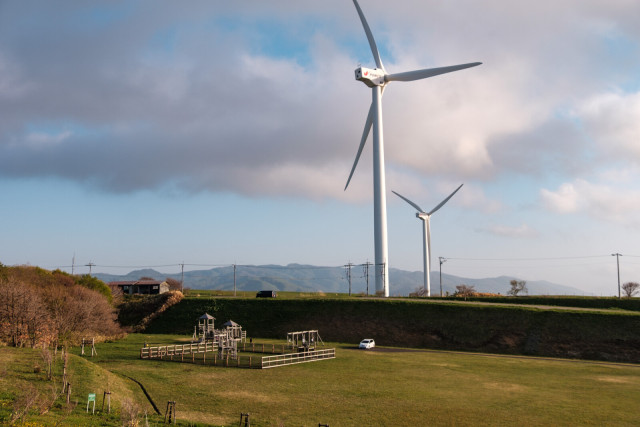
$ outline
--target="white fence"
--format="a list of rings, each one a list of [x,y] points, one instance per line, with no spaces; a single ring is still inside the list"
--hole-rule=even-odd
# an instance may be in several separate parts
[[[262,369],[264,369],[282,366],[303,363],[327,359],[331,359],[335,358],[335,348],[330,349],[326,349],[295,353],[291,353],[271,356],[266,356],[262,357]]]
[[[193,354],[212,352],[217,351],[218,347],[217,343],[210,341],[206,342],[185,344],[180,344],[161,346],[150,346],[141,348],[140,353],[140,358],[145,359],[162,358],[168,356],[170,357],[175,356],[181,356]]]

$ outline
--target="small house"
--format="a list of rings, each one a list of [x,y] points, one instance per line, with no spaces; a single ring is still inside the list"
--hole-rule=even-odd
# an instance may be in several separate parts
[[[161,294],[169,291],[169,286],[167,282],[148,279],[141,279],[143,280],[127,281],[119,281],[109,282],[108,285],[111,288],[112,292],[117,291],[130,295],[136,294],[145,295],[150,295]]]

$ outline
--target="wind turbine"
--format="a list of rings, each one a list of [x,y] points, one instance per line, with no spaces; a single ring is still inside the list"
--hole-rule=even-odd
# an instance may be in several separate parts
[[[388,74],[383,65],[372,33],[357,0],[353,1],[363,26],[376,64],[376,69],[358,67],[355,71],[355,78],[372,89],[372,100],[359,147],[345,189],[346,190],[352,177],[371,129],[373,127],[373,159],[374,225],[375,259],[375,272],[376,292],[383,291],[385,296],[389,296],[388,276],[385,272],[389,272],[387,234],[386,193],[381,100],[383,91],[387,84],[393,81],[413,81],[476,66],[482,63],[477,62],[437,68],[425,69],[399,73]]]
[[[440,209],[463,185],[462,183],[457,189],[433,209],[429,213],[426,212],[416,204],[395,191],[391,191],[405,201],[417,210],[416,217],[423,221],[423,248],[424,262],[423,266],[424,278],[424,287],[427,292],[427,296],[431,296],[430,287],[430,275],[431,257],[430,234],[430,219],[431,215]]]

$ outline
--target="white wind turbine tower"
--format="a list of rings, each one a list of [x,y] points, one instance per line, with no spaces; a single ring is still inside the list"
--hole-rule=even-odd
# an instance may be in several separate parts
[[[388,259],[385,174],[383,137],[383,128],[381,102],[382,94],[387,84],[393,81],[414,81],[479,65],[479,62],[437,68],[425,69],[399,73],[388,74],[383,65],[373,36],[357,0],[353,0],[366,34],[376,65],[375,69],[360,67],[355,70],[356,80],[362,81],[366,85],[372,89],[372,101],[366,121],[360,144],[345,189],[346,190],[352,177],[371,129],[373,126],[373,137],[374,225],[375,259],[375,274],[376,292],[383,291],[385,296],[389,296],[388,275],[389,268]]]
[[[423,251],[424,259],[423,263],[424,281],[424,286],[427,292],[427,296],[431,296],[430,287],[430,275],[431,257],[430,234],[430,217],[444,205],[463,185],[462,183],[458,188],[432,210],[427,213],[415,203],[396,192],[392,191],[396,195],[404,200],[418,211],[415,216],[423,221]]]

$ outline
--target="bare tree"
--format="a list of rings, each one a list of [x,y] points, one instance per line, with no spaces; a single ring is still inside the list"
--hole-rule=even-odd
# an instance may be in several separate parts
[[[473,285],[470,286],[463,284],[456,286],[456,291],[454,295],[463,297],[466,301],[468,297],[472,296],[476,293],[475,288]]]
[[[122,332],[116,322],[116,315],[106,296],[98,291],[76,284],[72,277],[61,272],[50,272],[42,269],[29,267],[5,267],[0,265],[0,340],[12,346],[21,347],[28,345],[32,347],[42,346],[55,349],[90,333],[95,335],[108,336],[118,335]]]
[[[139,405],[134,401],[130,399],[125,398],[121,403],[121,419],[123,426],[139,426],[139,417],[141,409]]]
[[[14,400],[12,411],[10,417],[10,424],[13,425],[19,421],[23,421],[27,416],[30,409],[35,405],[39,398],[39,391],[31,384],[27,384],[23,389],[23,393]]]
[[[182,284],[180,281],[173,278],[166,278],[165,281],[169,286],[169,289],[172,290],[180,291],[182,288]]]
[[[510,281],[510,285],[511,287],[507,293],[507,295],[516,296],[520,294],[528,294],[528,290],[526,286],[526,281],[522,280],[523,281],[519,281],[514,279]]]
[[[628,283],[624,283],[621,287],[624,292],[624,296],[628,298],[630,298],[640,291],[640,284],[636,282],[626,282]]]
[[[424,297],[428,296],[427,294],[427,290],[422,286],[418,286],[415,291],[409,294],[410,297]]]
[[[4,280],[0,280],[0,337],[4,337],[10,344],[16,347],[20,347],[29,344],[34,348],[43,332],[41,326],[46,325],[47,321],[46,311],[43,308],[40,296],[32,286],[12,278]]]
[[[53,376],[53,372],[54,356],[49,348],[46,344],[43,344],[41,352],[41,357],[46,368],[47,372],[47,379],[52,381]]]

